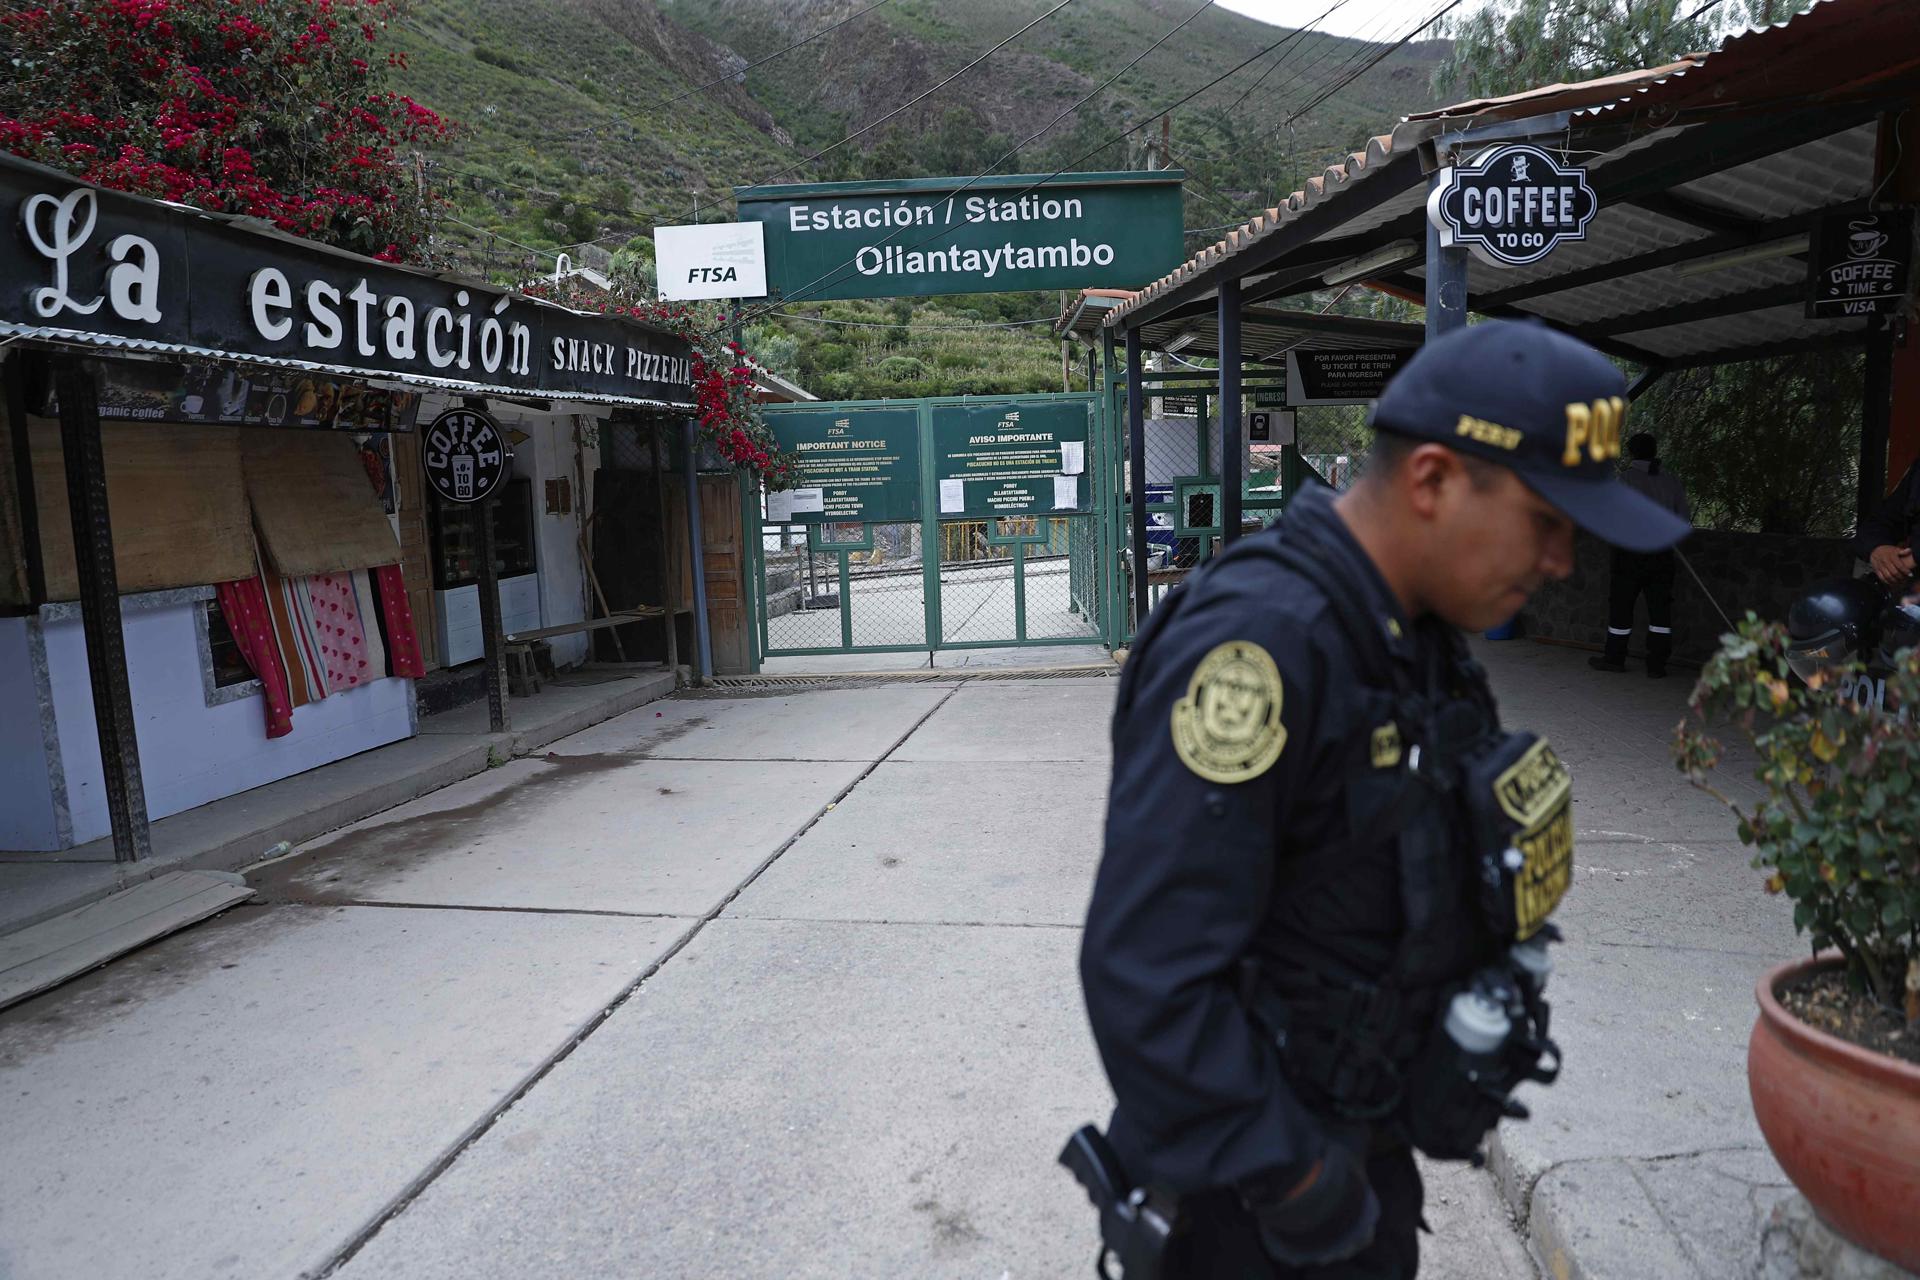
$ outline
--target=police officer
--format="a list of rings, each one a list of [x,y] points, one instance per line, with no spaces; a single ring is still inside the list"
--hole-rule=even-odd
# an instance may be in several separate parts
[[[1916,571],[1916,556],[1920,556],[1920,462],[1915,462],[1900,483],[1868,518],[1860,522],[1854,540],[1855,553],[1869,564],[1875,576],[1890,590],[1898,590],[1913,581]]]
[[[1544,740],[1499,732],[1492,698],[1460,635],[1507,621],[1538,586],[1571,573],[1574,524],[1636,551],[1669,547],[1687,524],[1616,481],[1624,379],[1598,352],[1540,325],[1494,321],[1460,330],[1425,346],[1387,387],[1371,415],[1378,439],[1365,476],[1349,493],[1303,488],[1277,527],[1240,541],[1168,597],[1143,625],[1119,685],[1106,841],[1082,944],[1081,973],[1091,1026],[1118,1103],[1106,1137],[1137,1205],[1166,1207],[1176,1226],[1157,1262],[1164,1277],[1413,1277],[1423,1192],[1411,1149],[1448,1159],[1473,1157],[1520,1079],[1550,1080],[1557,1063],[1539,994],[1550,911],[1571,877],[1568,778]],[[1159,1220],[1121,1206],[1108,1223]]]

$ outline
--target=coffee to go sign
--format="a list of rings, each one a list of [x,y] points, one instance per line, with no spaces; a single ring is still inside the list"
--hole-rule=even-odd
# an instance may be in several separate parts
[[[1517,267],[1540,261],[1560,242],[1584,240],[1587,226],[1598,209],[1598,200],[1580,166],[1563,166],[1543,150],[1531,145],[1506,145],[1482,151],[1469,163],[1442,169],[1428,199],[1428,217],[1439,230],[1443,247],[1465,246],[1480,260],[1494,266]]]

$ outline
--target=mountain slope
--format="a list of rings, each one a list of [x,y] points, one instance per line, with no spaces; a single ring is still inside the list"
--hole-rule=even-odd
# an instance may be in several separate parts
[[[462,122],[460,137],[422,171],[450,200],[440,245],[461,266],[513,281],[551,270],[555,249],[596,262],[626,245],[650,262],[646,232],[657,223],[730,217],[730,187],[758,182],[979,174],[1065,111],[1059,123],[998,167],[999,172],[1144,168],[1164,108],[1275,42],[1281,46],[1170,116],[1170,158],[1188,171],[1188,248],[1196,248],[1408,112],[1431,104],[1430,76],[1445,43],[1409,44],[1308,112],[1309,100],[1380,49],[1360,41],[1278,29],[1217,8],[1206,11],[1078,111],[1067,110],[1193,11],[1198,0],[1075,0],[972,71],[817,162],[808,157],[883,119],[1045,10],[1052,0],[895,0],[741,77],[728,74],[852,14],[872,0],[588,0],[417,0],[397,41],[409,57],[403,90]],[[769,363],[836,398],[1059,389],[1059,356],[1043,325],[962,332],[955,325],[1042,319],[1058,307],[1053,294],[1030,294],[805,307],[812,319],[772,318],[749,342]]]

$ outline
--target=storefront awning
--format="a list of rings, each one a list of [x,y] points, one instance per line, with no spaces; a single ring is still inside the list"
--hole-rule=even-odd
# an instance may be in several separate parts
[[[1904,107],[1920,89],[1920,10],[1909,0],[1819,0],[1793,21],[1731,37],[1713,54],[1694,54],[1666,66],[1461,104],[1408,119],[1162,279],[1107,311],[1104,324],[1130,329],[1208,313],[1223,279],[1240,279],[1247,306],[1356,280],[1419,300],[1425,289],[1427,179],[1441,150],[1471,154],[1480,144],[1526,138],[1583,166],[1601,204],[1583,242],[1563,245],[1530,266],[1505,270],[1474,260],[1468,267],[1468,306],[1486,315],[1541,318],[1612,354],[1651,367],[1674,368],[1863,343],[1866,321],[1806,317],[1806,236],[1823,217],[1863,210],[1870,198],[1883,113]]]
[[[0,156],[0,217],[17,230],[0,258],[0,341],[25,340],[133,353],[227,360],[460,392],[678,409],[693,407],[691,351],[687,341],[635,319],[579,312],[478,281],[400,267],[292,237],[262,223],[105,190],[13,157]]]

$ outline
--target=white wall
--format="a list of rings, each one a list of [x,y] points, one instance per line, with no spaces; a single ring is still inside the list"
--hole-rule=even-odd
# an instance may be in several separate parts
[[[27,851],[59,848],[52,788],[31,652],[29,618],[0,618],[0,849]]]
[[[532,437],[516,448],[515,475],[528,477],[532,482],[543,626],[554,626],[587,618],[587,582],[579,549],[581,484],[574,467],[573,416],[514,411],[502,405],[499,416],[504,428],[517,427]],[[585,661],[591,649],[588,633],[554,637],[548,641],[556,668],[573,666]],[[573,488],[573,511],[565,514],[546,514],[545,481],[565,476]]]
[[[205,605],[198,601],[152,608],[129,608],[122,614],[129,680],[149,816],[157,819],[413,735],[413,683],[405,679],[383,679],[294,710],[292,734],[269,741],[262,698],[256,695],[209,707],[206,700],[194,613]],[[72,825],[72,843],[84,843],[110,834],[82,627],[77,617],[43,624],[49,679]],[[32,680],[24,666],[0,666],[0,699],[13,699],[15,683]],[[15,800],[11,790],[2,794],[11,812]],[[15,825],[9,811],[0,828]]]

